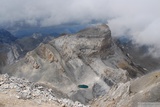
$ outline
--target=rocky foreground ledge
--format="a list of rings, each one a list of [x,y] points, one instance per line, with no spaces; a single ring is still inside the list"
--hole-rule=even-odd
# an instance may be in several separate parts
[[[129,81],[125,83],[120,83],[112,87],[109,92],[100,98],[99,98],[90,105],[93,107],[141,107],[143,106],[138,106],[139,103],[150,104],[148,103],[156,104],[156,106],[152,105],[145,105],[142,107],[159,107],[160,103],[160,72],[159,70],[145,75],[141,77],[134,80]]]
[[[77,101],[75,102],[71,101],[73,100],[67,99],[60,99],[56,98],[52,92],[52,89],[47,88],[40,85],[38,85],[35,83],[33,83],[25,79],[18,78],[14,77],[11,77],[7,74],[2,74],[4,75],[0,75],[0,107],[17,107],[21,106],[25,107],[26,104],[26,106],[35,107],[91,107],[88,105],[84,105]]]

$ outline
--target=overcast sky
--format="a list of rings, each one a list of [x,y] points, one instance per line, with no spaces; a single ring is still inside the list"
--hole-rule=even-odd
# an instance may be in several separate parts
[[[133,38],[136,43],[143,44],[152,45],[156,48],[151,49],[151,53],[153,51],[155,55],[160,55],[160,0],[0,0],[0,25],[7,26],[16,26],[14,25],[21,26],[25,25],[36,26],[43,26],[43,27],[75,22],[80,23],[87,23],[91,21],[91,20],[108,21],[108,25],[110,26],[112,32],[112,36],[118,36],[127,35]]]

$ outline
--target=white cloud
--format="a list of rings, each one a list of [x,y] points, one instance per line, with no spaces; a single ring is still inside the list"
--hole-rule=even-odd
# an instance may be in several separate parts
[[[159,31],[160,25],[160,0],[0,0],[0,25],[12,26],[18,23],[21,26],[25,25],[38,26],[36,25],[45,26],[49,26],[56,25],[73,22],[84,23],[90,22],[92,20],[104,20],[108,21],[108,23],[112,31],[112,35],[115,36],[128,35],[132,37],[137,43],[142,44],[152,45],[155,47],[160,49],[160,29]]]

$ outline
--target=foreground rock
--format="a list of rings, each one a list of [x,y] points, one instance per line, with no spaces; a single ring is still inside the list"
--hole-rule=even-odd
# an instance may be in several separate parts
[[[92,105],[94,107],[138,107],[138,102],[160,102],[160,71],[158,71],[146,75],[136,79],[137,80],[130,81],[126,83],[122,83],[118,84],[113,87],[112,88],[107,94],[93,102]]]
[[[22,79],[14,77],[10,77],[6,74],[2,75],[0,75],[0,98],[1,96],[0,103],[0,107],[7,106],[13,107],[24,106],[28,104],[33,107],[38,107],[38,105],[41,107],[49,107],[47,106],[54,107],[62,107],[60,106],[67,107],[88,107],[90,106],[86,106],[77,101],[75,102],[71,101],[73,100],[65,99],[60,99],[56,98],[52,92],[52,89],[49,89],[38,84],[34,83],[32,83],[24,79]],[[9,104],[14,104],[15,102],[15,106]],[[22,101],[24,103],[19,103]]]

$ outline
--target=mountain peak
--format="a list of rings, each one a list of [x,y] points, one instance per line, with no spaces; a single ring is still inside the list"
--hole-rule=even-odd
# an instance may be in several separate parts
[[[110,87],[120,82],[125,82],[132,77],[142,74],[135,66],[130,65],[131,61],[127,58],[115,44],[113,40],[112,42],[111,31],[107,25],[103,24],[104,25],[99,25],[90,27],[79,32],[75,34],[62,36],[54,39],[48,43],[39,45],[37,48],[30,52],[22,59],[10,66],[6,66],[3,70],[4,71],[17,76],[24,76],[29,79],[33,81],[43,81],[49,83],[57,89],[63,94],[58,97],[66,97],[66,96],[75,101],[77,100],[84,104],[88,103],[89,100],[93,99],[105,94]],[[79,90],[80,86],[84,86],[89,87],[85,90]],[[13,67],[16,69],[9,69]]]
[[[80,31],[79,31],[77,35],[81,37],[92,38],[107,38],[105,37],[110,38],[111,38],[111,32],[109,28],[106,24],[100,24],[102,25],[98,25],[92,26],[88,28],[84,29]]]
[[[101,30],[105,30],[103,31],[109,30],[109,26],[105,24],[102,24],[95,26]]]

